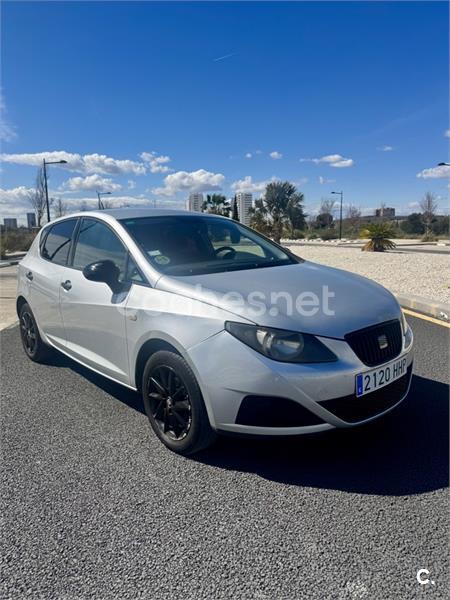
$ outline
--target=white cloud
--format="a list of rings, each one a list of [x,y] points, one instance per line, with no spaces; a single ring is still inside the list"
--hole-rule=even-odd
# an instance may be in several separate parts
[[[3,95],[0,92],[0,141],[7,142],[14,140],[17,136],[16,130],[14,126],[10,123],[8,121],[6,117],[7,110]]]
[[[382,145],[384,146],[377,147],[377,150],[384,152],[389,152],[394,150],[394,147],[389,145]]]
[[[245,154],[245,158],[250,159],[252,158],[252,153],[249,152]]]
[[[270,180],[258,181],[253,181],[251,176],[246,176],[242,179],[236,181],[231,184],[231,188],[234,192],[257,193],[263,193],[267,185],[272,182],[277,180],[277,178],[273,176]]]
[[[119,175],[127,173],[132,173],[136,175],[142,175],[146,173],[145,165],[136,161],[125,159],[126,160],[110,158],[105,155],[93,154],[85,155],[82,158],[85,168],[84,170],[88,173],[94,172],[104,174]]]
[[[306,158],[300,159],[300,162],[312,162],[316,164],[320,164],[322,163],[329,164],[329,166],[337,168],[345,168],[350,167],[354,165],[353,159],[349,158],[345,158],[339,154],[334,154],[330,155],[327,155],[320,158]]]
[[[63,183],[63,188],[72,191],[88,191],[111,192],[122,190],[122,185],[113,182],[113,180],[109,178],[104,178],[96,173],[85,177],[74,177],[69,179]]]
[[[277,160],[282,158],[283,156],[283,154],[277,151],[272,151],[269,155],[272,159]]]
[[[34,211],[29,201],[29,195],[35,189],[22,186],[10,189],[0,189],[0,212],[2,217],[14,217],[18,219],[19,223],[26,223],[26,213]],[[133,196],[125,194],[121,195],[108,196],[107,201],[111,207],[136,206],[155,206],[155,200],[144,195]],[[89,209],[97,209],[97,198],[91,194],[90,196],[72,197],[65,196],[64,203],[67,207],[69,213],[78,211],[83,205]],[[157,206],[166,206],[172,208],[184,208],[184,201],[181,201],[164,199],[157,202]],[[60,195],[59,191],[49,190],[49,196],[55,198]]]
[[[418,178],[429,179],[450,178],[450,166],[442,165],[443,166],[438,166],[422,170],[421,172],[416,175]]]
[[[157,195],[170,196],[180,192],[202,192],[207,191],[220,190],[225,180],[224,174],[210,172],[200,168],[199,170],[190,172],[180,171],[167,175],[164,179],[164,183],[163,187],[154,188],[152,191]]]
[[[318,180],[321,185],[333,183],[337,180],[334,179],[329,179],[322,176],[319,176]]]
[[[128,189],[131,190],[136,188],[136,182],[133,180],[128,180],[127,185]]]
[[[151,172],[154,173],[164,173],[172,171],[165,163],[167,163],[171,160],[169,156],[159,155],[155,152],[143,152],[140,156],[143,161],[148,164]]]
[[[22,215],[25,217],[25,212],[32,212],[32,207],[29,201],[30,194],[33,192],[33,188],[27,188],[24,186],[20,186],[15,188],[7,189],[0,188],[0,199],[1,213],[2,217],[16,217]]]
[[[84,173],[96,173],[114,175],[122,175],[128,173],[132,173],[135,175],[142,175],[147,172],[147,168],[145,164],[141,162],[125,159],[117,159],[96,153],[81,155],[77,153],[72,153],[64,151],[52,151],[48,152],[13,154],[1,154],[0,159],[4,162],[38,167],[42,165],[43,159],[50,161],[66,160],[68,164],[58,165],[58,166],[67,170]]]
[[[450,129],[448,129],[444,132],[444,136],[448,138],[450,138]]]

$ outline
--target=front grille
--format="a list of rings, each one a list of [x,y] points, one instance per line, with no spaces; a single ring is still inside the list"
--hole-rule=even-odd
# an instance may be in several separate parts
[[[293,427],[308,426],[323,423],[321,419],[298,403],[292,400],[282,397],[260,396],[246,396],[242,401],[236,419],[236,424],[251,426],[268,427]]]
[[[400,321],[394,320],[353,332],[345,335],[345,339],[355,353],[362,362],[368,366],[377,366],[393,359],[400,354],[402,347],[402,334]]]
[[[412,363],[408,368],[406,374],[392,383],[380,389],[363,396],[358,397],[354,395],[327,400],[320,403],[324,408],[332,413],[337,417],[349,423],[353,423],[366,420],[389,409],[399,402],[406,393],[411,378],[412,370]]]

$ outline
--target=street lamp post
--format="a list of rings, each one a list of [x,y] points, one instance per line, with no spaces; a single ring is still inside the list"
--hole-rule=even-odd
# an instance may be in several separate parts
[[[110,195],[112,191],[102,192],[97,191],[98,203],[98,209],[100,210],[104,209],[103,202],[102,204],[101,197],[103,195]]]
[[[339,240],[343,239],[342,238],[342,219],[343,199],[343,191],[338,192],[334,191],[333,191],[330,193],[340,195],[340,209],[339,228]]]
[[[47,219],[48,222],[50,222],[50,207],[48,194],[48,190],[47,173],[46,166],[52,164],[67,164],[67,160],[51,161],[47,161],[43,158],[43,167],[44,181],[46,201]]]

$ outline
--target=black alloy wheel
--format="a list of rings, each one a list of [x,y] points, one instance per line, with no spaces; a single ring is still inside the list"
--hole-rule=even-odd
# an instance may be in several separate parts
[[[166,365],[157,366],[149,373],[148,384],[148,393],[150,406],[153,417],[161,433],[166,436],[171,440],[182,440],[187,436],[192,422],[191,414],[192,410],[189,394],[183,380],[177,375],[172,367]]]
[[[211,426],[201,392],[196,378],[192,370],[183,357],[174,351],[161,350],[156,352],[148,358],[143,374],[141,386],[145,410],[153,430],[166,447],[177,453],[188,456],[195,453],[211,445],[217,436]]]

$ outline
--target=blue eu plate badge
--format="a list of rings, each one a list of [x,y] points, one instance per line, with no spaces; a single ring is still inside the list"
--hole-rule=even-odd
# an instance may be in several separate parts
[[[362,395],[363,391],[363,376],[362,374],[358,374],[357,377],[357,394],[355,395],[359,396]]]

